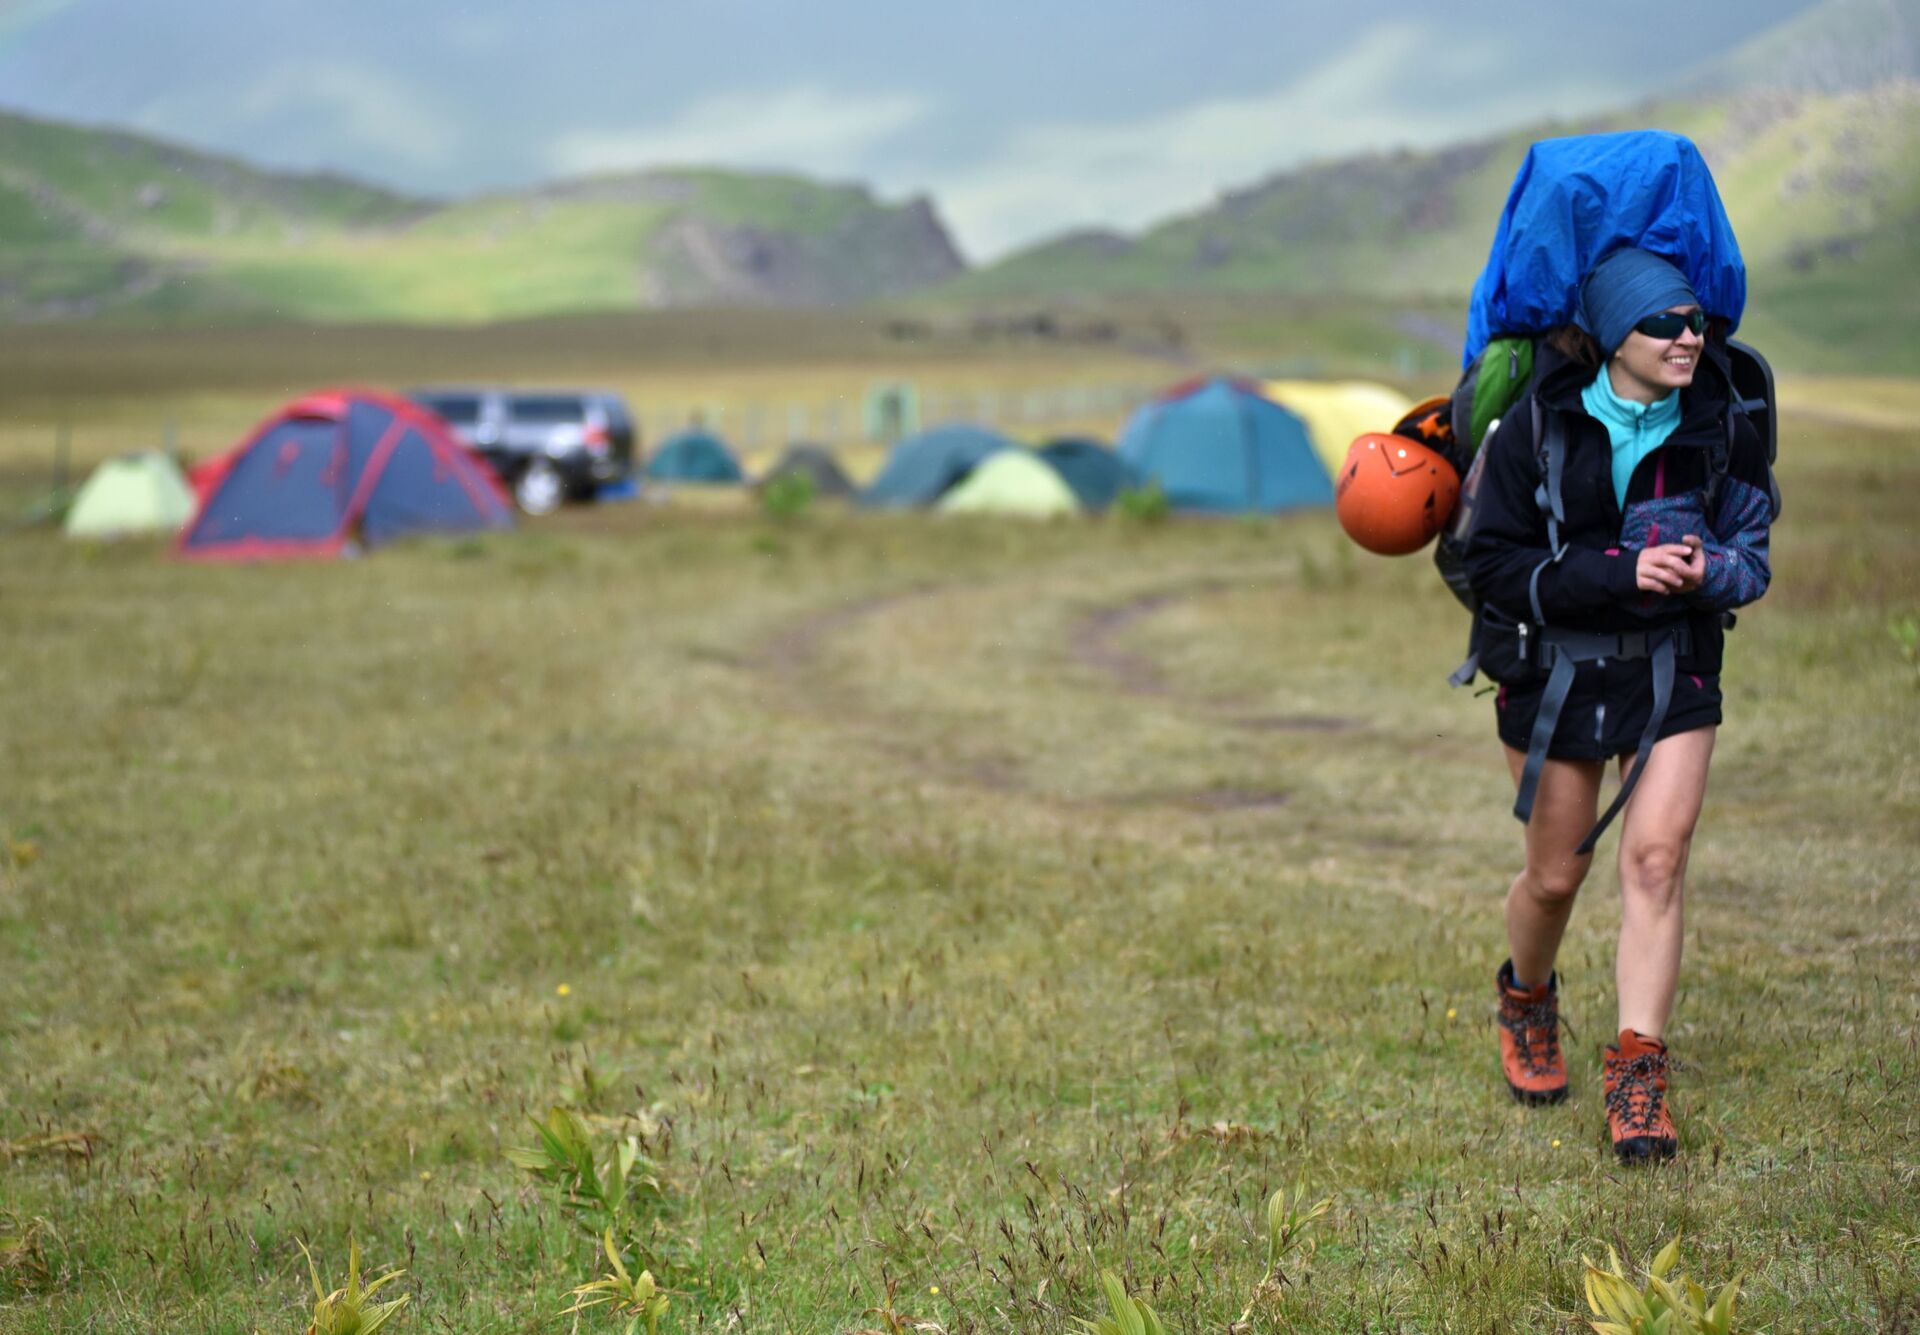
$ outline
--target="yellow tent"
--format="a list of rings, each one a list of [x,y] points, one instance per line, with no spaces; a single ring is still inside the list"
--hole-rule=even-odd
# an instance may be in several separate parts
[[[1265,396],[1296,414],[1306,423],[1312,442],[1330,476],[1337,476],[1353,438],[1363,433],[1388,433],[1415,404],[1392,388],[1368,381],[1338,381],[1268,380],[1261,387]]]

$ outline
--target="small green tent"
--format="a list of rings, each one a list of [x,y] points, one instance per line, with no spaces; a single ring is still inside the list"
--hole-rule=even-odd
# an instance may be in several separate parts
[[[1052,466],[1028,450],[1007,448],[986,458],[969,476],[946,493],[935,507],[942,513],[994,514],[1030,518],[1047,518],[1080,512],[1080,505],[1072,489]]]
[[[141,536],[166,536],[179,532],[194,516],[197,506],[196,495],[177,465],[165,453],[146,451],[110,459],[98,467],[76,495],[63,525],[67,537],[102,540]]]

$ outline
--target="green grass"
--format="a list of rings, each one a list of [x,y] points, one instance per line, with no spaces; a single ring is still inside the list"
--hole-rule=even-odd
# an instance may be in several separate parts
[[[481,540],[423,543],[336,565],[214,569],[15,534],[0,558],[0,1140],[88,1132],[93,1154],[0,1153],[0,1222],[40,1219],[45,1283],[0,1279],[0,1330],[299,1331],[311,1300],[299,1239],[338,1277],[351,1233],[413,1300],[388,1330],[558,1331],[568,1289],[595,1276],[593,1246],[504,1160],[555,1100],[578,1106],[598,1134],[645,1133],[667,1193],[653,1244],[673,1261],[666,1330],[851,1331],[897,1280],[897,1310],[953,1331],[1063,1331],[1103,1310],[1098,1271],[1125,1274],[1175,1330],[1225,1330],[1261,1279],[1265,1196],[1297,1175],[1335,1203],[1310,1273],[1253,1318],[1255,1330],[1572,1332],[1581,1255],[1616,1240],[1639,1257],[1679,1230],[1688,1271],[1713,1284],[1743,1271],[1750,1330],[1906,1331],[1920,1315],[1918,906],[1920,685],[1887,626],[1920,607],[1920,453],[1913,436],[1792,421],[1775,589],[1731,637],[1729,713],[1690,878],[1689,954],[1673,1031],[1683,1158],[1666,1171],[1621,1173],[1603,1147],[1596,1050],[1609,1031],[1613,881],[1597,871],[1563,956],[1575,1093],[1562,1109],[1520,1110],[1499,1089],[1490,1012],[1503,888],[1519,849],[1486,701],[1444,690],[1465,624],[1423,561],[1360,557],[1323,515],[1278,522],[1016,526],[816,513],[793,525],[625,506]]]

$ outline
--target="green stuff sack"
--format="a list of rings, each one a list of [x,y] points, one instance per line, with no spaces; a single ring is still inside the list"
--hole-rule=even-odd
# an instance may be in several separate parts
[[[1531,339],[1522,337],[1494,338],[1470,367],[1466,369],[1453,394],[1453,420],[1464,454],[1463,479],[1491,427],[1525,393],[1534,373],[1534,346]],[[1464,421],[1470,425],[1466,432],[1459,433],[1459,424]]]

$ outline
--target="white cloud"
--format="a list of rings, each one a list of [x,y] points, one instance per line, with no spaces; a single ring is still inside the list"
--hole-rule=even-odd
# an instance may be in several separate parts
[[[346,170],[435,171],[459,154],[462,138],[457,121],[416,85],[367,66],[317,59],[282,59],[234,79],[202,81],[146,99],[132,118],[135,129],[198,143],[242,144],[270,139],[274,150],[265,156],[279,165],[324,165]]]
[[[369,67],[342,63],[291,62],[271,68],[242,92],[232,107],[240,117],[261,120],[289,117],[308,118],[333,126],[343,139],[425,168],[440,165],[455,148],[458,136],[453,120],[423,98],[417,87]]]
[[[925,99],[908,94],[846,95],[815,86],[796,86],[765,94],[731,93],[704,99],[661,123],[618,128],[570,130],[555,138],[548,156],[553,171],[564,175],[670,165],[716,165],[783,169],[818,174],[859,174],[866,151],[922,120],[931,106]]]
[[[73,7],[75,0],[0,0],[0,43],[17,34],[24,33],[44,20]]]
[[[1224,189],[1244,187],[1277,170],[1312,160],[1374,149],[1439,145],[1539,116],[1544,105],[1566,114],[1616,105],[1621,89],[1558,63],[1512,61],[1503,47],[1490,41],[1464,45],[1458,32],[1440,36],[1420,24],[1397,23],[1378,26],[1321,66],[1271,93],[1197,102],[1160,115],[1122,123],[1066,123],[1030,127],[1013,133],[1000,152],[961,171],[929,179],[946,218],[970,255],[986,259],[1069,227],[1096,225],[1130,230],[1211,203]]]

